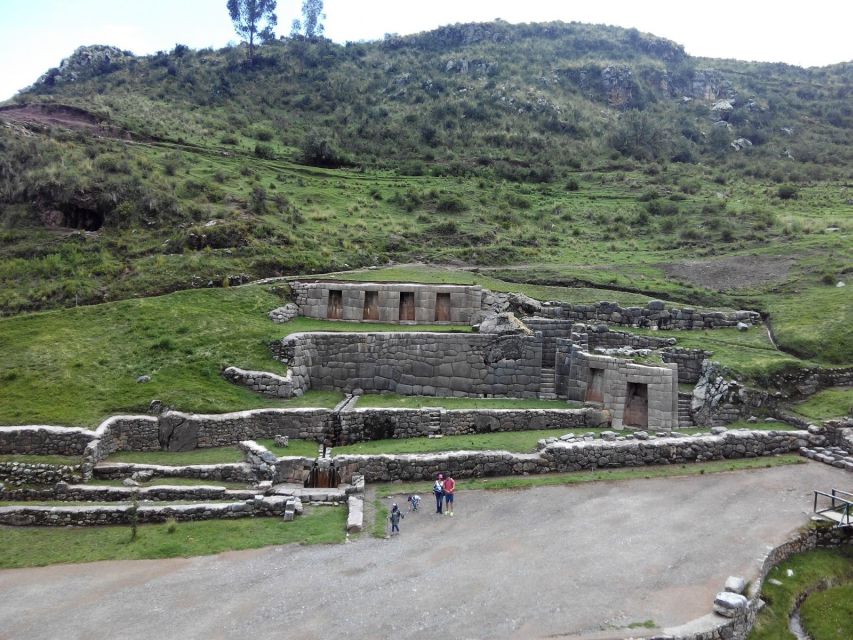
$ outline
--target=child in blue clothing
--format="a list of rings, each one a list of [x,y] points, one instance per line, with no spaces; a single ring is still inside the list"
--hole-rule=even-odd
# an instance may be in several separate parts
[[[419,495],[415,494],[416,495],[408,495],[407,500],[410,504],[409,511],[418,511],[421,498]]]

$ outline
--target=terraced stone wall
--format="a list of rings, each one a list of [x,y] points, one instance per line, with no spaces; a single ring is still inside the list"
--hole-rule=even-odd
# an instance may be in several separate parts
[[[355,474],[363,474],[367,482],[410,481],[432,480],[438,473],[450,474],[457,478],[469,478],[537,473],[565,472],[611,468],[690,463],[712,460],[748,458],[794,452],[805,446],[819,446],[827,441],[825,436],[804,431],[729,431],[719,435],[645,440],[558,442],[547,445],[537,453],[521,454],[502,452],[454,452],[439,454],[400,455],[336,456],[335,460],[345,483]]]
[[[33,455],[61,455],[65,456],[82,455],[87,445],[97,437],[94,432],[86,429],[40,425],[20,426],[0,427],[0,454]]]
[[[375,392],[390,391],[405,395],[538,397],[542,356],[542,339],[536,336],[408,332],[402,333],[333,333],[311,332],[286,337],[277,352],[284,355],[291,370],[295,388]]]
[[[613,324],[638,327],[666,329],[710,329],[737,326],[738,322],[755,325],[760,323],[760,315],[756,312],[743,310],[734,312],[702,311],[689,308],[668,307],[663,301],[650,301],[645,307],[624,307],[612,302],[601,302],[594,304],[579,304],[563,303],[543,305],[540,315],[547,317],[586,323],[608,322]]]

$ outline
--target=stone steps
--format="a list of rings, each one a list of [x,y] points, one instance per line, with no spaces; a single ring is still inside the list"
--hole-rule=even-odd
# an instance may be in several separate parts
[[[678,425],[682,428],[686,428],[695,426],[695,422],[693,418],[691,406],[692,404],[692,395],[680,392],[678,395]]]
[[[540,385],[539,398],[547,400],[556,400],[557,398],[556,392],[555,369],[542,368],[540,376]]]

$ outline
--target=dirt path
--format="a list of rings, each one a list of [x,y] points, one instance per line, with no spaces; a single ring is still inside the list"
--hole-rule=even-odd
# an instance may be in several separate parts
[[[812,489],[849,486],[851,476],[828,466],[812,464],[695,477],[602,483],[507,492],[461,491],[453,518],[433,515],[425,495],[423,512],[404,518],[401,536],[382,541],[365,536],[351,544],[316,547],[285,546],[199,558],[162,561],[110,562],[0,572],[0,638],[243,638],[293,637],[307,640],[333,638],[618,638],[656,633],[626,626],[652,619],[660,628],[670,628],[706,615],[728,574],[754,578],[768,546],[779,544],[808,519]]]
[[[738,255],[700,260],[691,260],[653,265],[663,270],[668,275],[690,283],[718,291],[742,289],[782,281],[788,277],[789,270],[796,262],[797,256]]]

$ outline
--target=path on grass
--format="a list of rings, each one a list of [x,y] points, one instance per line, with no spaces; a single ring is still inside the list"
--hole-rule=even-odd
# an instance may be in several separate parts
[[[424,496],[422,513],[408,515],[401,524],[402,535],[387,541],[364,537],[347,545],[301,547],[293,545],[189,559],[109,562],[0,572],[0,638],[140,638],[298,638],[306,640],[336,638],[467,638],[622,637],[653,632],[625,626],[649,620],[668,628],[705,616],[728,574],[754,578],[767,546],[781,543],[809,518],[813,489],[850,486],[851,474],[817,463],[758,470],[680,478],[604,482],[516,491],[460,491],[454,518],[432,515],[432,496]]]

